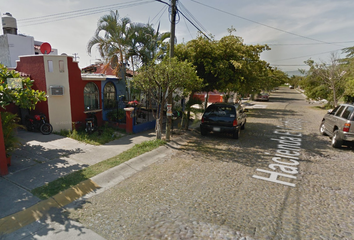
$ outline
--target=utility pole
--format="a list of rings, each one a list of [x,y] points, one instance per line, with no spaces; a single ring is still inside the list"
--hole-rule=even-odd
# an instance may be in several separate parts
[[[170,43],[170,58],[174,57],[174,50],[175,34],[175,30],[176,10],[176,1],[178,0],[171,0],[171,9],[172,7],[171,16],[171,24]],[[167,116],[166,133],[166,141],[170,141],[171,130],[172,122],[172,116],[170,115]],[[172,95],[172,91],[169,90],[168,93],[168,104],[171,104],[172,107],[173,102]]]

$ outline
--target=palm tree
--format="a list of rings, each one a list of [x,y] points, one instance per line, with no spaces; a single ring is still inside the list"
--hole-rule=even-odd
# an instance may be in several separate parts
[[[127,63],[130,59],[134,71],[134,58],[141,62],[139,65],[144,65],[156,60],[163,58],[168,49],[168,44],[164,41],[171,36],[169,32],[161,33],[159,32],[160,24],[156,31],[151,24],[134,23],[133,24],[129,18],[119,18],[118,11],[111,11],[109,15],[105,15],[99,19],[97,28],[94,36],[90,40],[87,46],[88,53],[91,54],[92,47],[97,45],[98,50],[104,62],[107,62],[106,67],[111,66],[118,74],[122,63]]]
[[[170,32],[166,32],[162,33],[159,32],[160,27],[160,23],[156,31],[151,24],[147,24],[147,25],[144,32],[143,39],[144,44],[140,51],[140,53],[142,60],[143,64],[148,64],[156,60],[161,60],[166,54],[167,53],[169,44],[164,41],[169,38],[170,38]]]
[[[119,18],[118,11],[111,11],[109,15],[105,15],[99,19],[97,28],[95,34],[89,41],[87,48],[88,53],[91,54],[92,47],[96,45],[101,56],[103,60],[107,63],[106,67],[111,66],[115,71],[118,75],[121,64],[127,61],[129,47],[129,41],[130,41],[128,32],[132,25],[130,18]]]

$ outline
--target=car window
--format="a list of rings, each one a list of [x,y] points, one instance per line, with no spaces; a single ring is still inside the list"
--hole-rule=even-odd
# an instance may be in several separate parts
[[[334,115],[339,108],[341,106],[338,106],[334,108],[330,113],[332,115]]]
[[[346,106],[341,106],[337,112],[336,111],[335,116],[341,116],[342,113],[345,107]]]
[[[344,111],[342,115],[342,117],[349,120],[352,113],[353,113],[354,109],[354,107],[350,106],[348,106]]]
[[[205,114],[207,116],[212,116],[229,117],[235,117],[235,108],[231,106],[217,106],[211,105],[206,109]]]

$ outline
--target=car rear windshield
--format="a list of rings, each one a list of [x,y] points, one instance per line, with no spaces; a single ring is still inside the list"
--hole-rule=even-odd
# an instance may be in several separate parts
[[[229,117],[235,117],[235,108],[232,106],[221,106],[211,105],[206,109],[205,114],[207,116],[212,116]]]

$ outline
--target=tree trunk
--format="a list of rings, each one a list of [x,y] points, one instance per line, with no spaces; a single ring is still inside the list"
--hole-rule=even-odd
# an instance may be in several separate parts
[[[162,126],[161,122],[161,118],[160,117],[156,119],[156,128],[155,126],[156,134],[156,139],[161,140],[162,135],[161,130],[161,124]]]
[[[186,122],[185,130],[188,130],[189,126],[190,113],[191,105],[190,107],[190,102],[193,97],[195,92],[192,92],[189,97],[189,102],[187,107],[187,111]]]
[[[161,139],[162,137],[162,127],[164,111],[163,112],[164,107],[163,107],[165,103],[164,98],[163,98],[161,102],[158,106],[158,108],[161,108],[156,111],[158,111],[157,115],[156,124],[156,139]]]
[[[334,107],[337,107],[337,102],[336,95],[336,91],[334,87],[333,88],[333,95]]]

